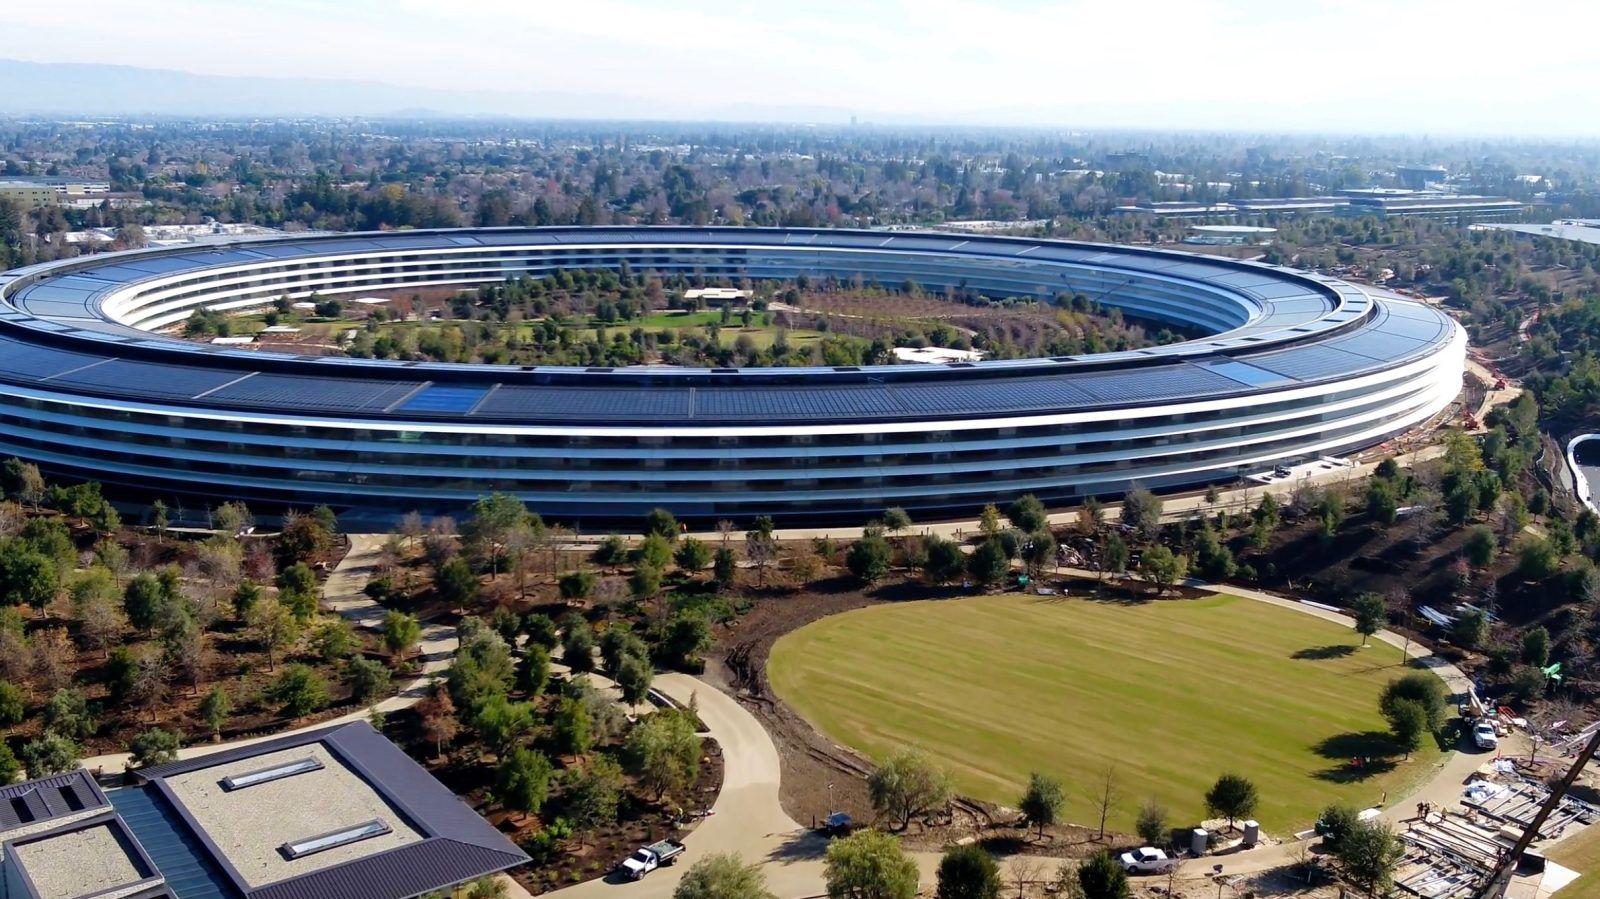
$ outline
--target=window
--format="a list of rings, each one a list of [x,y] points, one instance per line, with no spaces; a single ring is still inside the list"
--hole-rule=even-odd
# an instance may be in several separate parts
[[[324,766],[319,760],[309,757],[291,762],[223,778],[220,785],[228,792],[312,771],[321,770]]]
[[[281,846],[280,851],[286,859],[293,860],[324,851],[390,833],[391,829],[384,821],[374,819],[365,823]]]

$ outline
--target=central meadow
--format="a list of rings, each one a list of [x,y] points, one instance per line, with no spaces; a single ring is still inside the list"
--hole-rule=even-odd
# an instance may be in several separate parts
[[[1399,649],[1376,642],[1364,649],[1353,631],[1294,610],[1231,596],[1128,604],[1048,597],[1009,595],[877,605],[822,619],[780,639],[771,652],[768,671],[774,691],[828,737],[878,759],[907,744],[921,746],[949,771],[959,793],[1014,807],[1031,770],[1060,777],[1067,792],[1066,821],[1091,824],[1098,819],[1098,798],[1106,768],[1113,765],[1118,795],[1110,823],[1127,832],[1141,803],[1151,798],[1165,805],[1174,826],[1196,824],[1204,814],[1203,793],[1226,770],[1254,779],[1261,797],[1257,817],[1266,829],[1280,833],[1306,827],[1329,801],[1376,805],[1387,791],[1390,804],[1425,778],[1440,754],[1431,741],[1407,763],[1390,749],[1376,701],[1385,683],[1403,673]],[[1380,759],[1358,773],[1349,764],[1354,755]]]

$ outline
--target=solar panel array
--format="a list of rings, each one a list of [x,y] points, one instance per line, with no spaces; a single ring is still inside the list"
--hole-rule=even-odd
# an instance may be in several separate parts
[[[1387,299],[1374,310],[1366,295],[1331,279],[1285,275],[1284,270],[1171,252],[973,236],[811,230],[602,228],[565,230],[436,232],[264,241],[151,255],[123,254],[73,263],[78,269],[47,277],[7,296],[24,314],[0,309],[3,321],[100,342],[100,355],[33,343],[19,331],[0,332],[0,377],[19,384],[210,407],[377,417],[543,422],[565,421],[847,421],[1107,408],[1287,387],[1418,359],[1451,335],[1449,320],[1432,308]],[[696,248],[693,256],[724,252],[704,245],[743,244],[776,261],[788,253],[809,267],[880,251],[907,254],[896,266],[971,266],[980,277],[1004,280],[1044,265],[1094,266],[1102,272],[1105,291],[1118,291],[1133,276],[1177,281],[1148,280],[1147,307],[1181,309],[1189,296],[1192,317],[1224,322],[1216,296],[1233,295],[1255,318],[1218,337],[1145,350],[1052,360],[998,360],[957,370],[791,369],[723,373],[657,371],[645,381],[635,369],[582,374],[545,367],[534,371],[558,373],[557,382],[543,383],[511,367],[482,366],[470,372],[450,365],[256,354],[130,334],[112,322],[85,322],[105,292],[136,280],[229,264],[269,262],[340,253],[396,253],[427,247],[483,248],[576,243],[622,246],[647,243]],[[1332,340],[1315,341],[1316,329],[1347,322],[1361,326]],[[172,358],[118,357],[140,346]],[[305,374],[278,372],[278,365],[299,365]],[[209,368],[206,360],[223,358],[234,362]],[[1166,356],[1168,364],[1131,366]],[[747,258],[729,250],[728,265]],[[1302,343],[1288,348],[1278,345],[1285,337]],[[1127,369],[1095,371],[1120,361]]]

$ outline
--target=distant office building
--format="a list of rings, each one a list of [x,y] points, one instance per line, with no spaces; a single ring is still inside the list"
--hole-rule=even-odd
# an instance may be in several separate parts
[[[1354,217],[1365,216],[1388,217],[1420,217],[1470,221],[1502,221],[1519,217],[1526,209],[1522,203],[1507,198],[1405,191],[1389,192],[1372,191],[1349,197],[1349,204],[1339,210],[1342,214]]]
[[[1184,238],[1184,243],[1195,245],[1227,246],[1265,243],[1273,235],[1277,233],[1277,228],[1242,225],[1194,225],[1189,228],[1191,233]]]
[[[1224,203],[1209,204],[1186,201],[1156,201],[1115,207],[1114,212],[1126,214],[1143,214],[1182,218],[1198,218],[1235,215],[1235,210],[1231,205]]]
[[[103,791],[84,770],[0,788],[0,866],[6,899],[64,899],[68,897],[116,897],[126,899],[404,899],[448,888],[527,862],[526,855],[367,723],[356,721],[134,771],[138,785]]]
[[[59,202],[58,195],[55,189],[47,185],[41,185],[27,181],[5,179],[0,181],[0,200],[9,201],[26,210],[57,206]]]
[[[1283,215],[1333,212],[1349,203],[1347,198],[1334,196],[1239,199],[1228,200],[1228,204],[1240,215]]]
[[[1442,166],[1430,165],[1397,166],[1396,173],[1396,178],[1402,187],[1414,190],[1425,190],[1432,186],[1444,184],[1449,172]]]

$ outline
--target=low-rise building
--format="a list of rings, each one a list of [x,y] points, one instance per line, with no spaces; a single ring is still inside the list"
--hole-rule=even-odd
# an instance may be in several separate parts
[[[525,854],[365,721],[318,729],[137,770],[133,785],[104,791],[83,771],[30,781],[0,790],[0,869],[5,887],[0,899],[70,899],[115,896],[121,899],[405,899],[458,885],[527,862]]]

